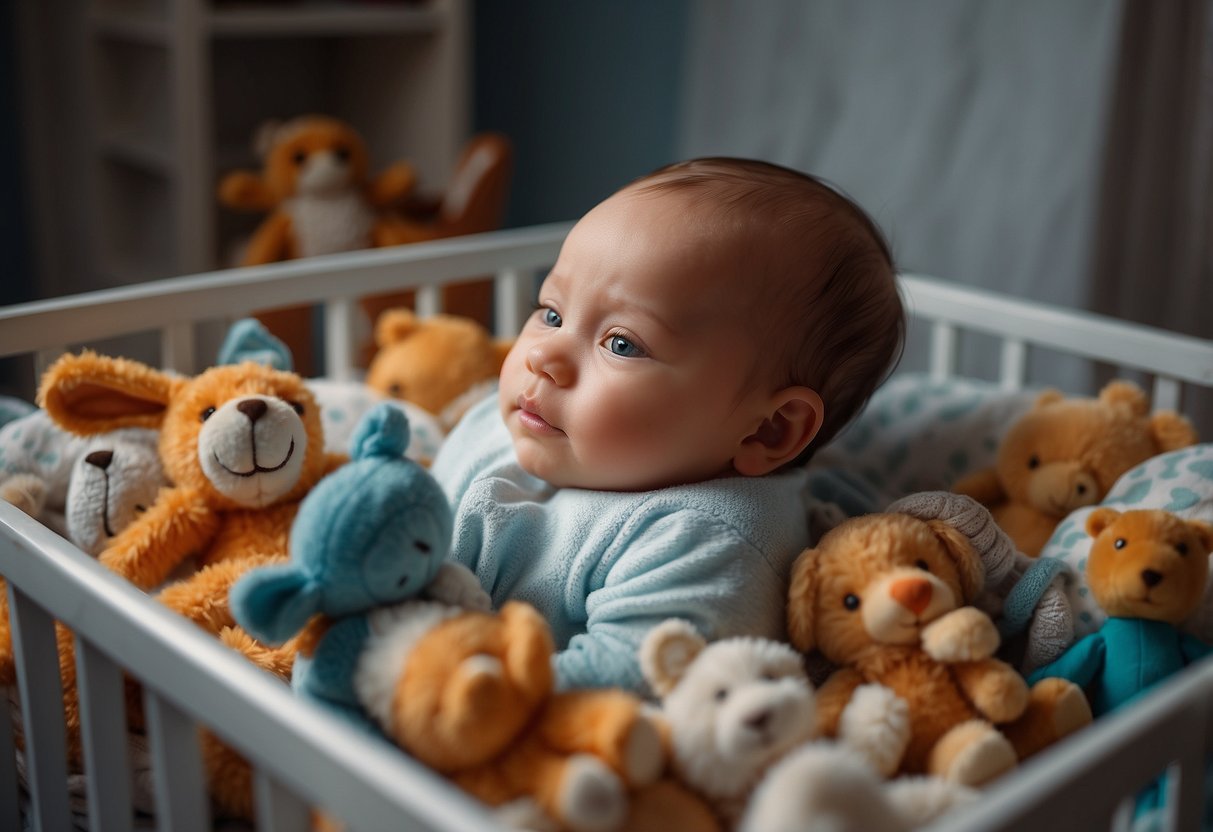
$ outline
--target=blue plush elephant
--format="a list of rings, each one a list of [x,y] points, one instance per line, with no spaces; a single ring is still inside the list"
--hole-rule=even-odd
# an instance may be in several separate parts
[[[412,599],[422,593],[465,606],[488,608],[488,599],[470,571],[445,560],[452,536],[452,511],[439,485],[420,465],[402,456],[409,440],[408,420],[398,408],[381,404],[363,418],[353,436],[350,462],[323,479],[302,502],[290,531],[290,562],[252,570],[233,586],[229,598],[236,621],[258,640],[278,645],[301,631],[316,614],[332,621],[310,656],[296,656],[291,684],[299,695],[324,703],[370,731],[376,730],[357,702],[352,681],[358,657],[369,634],[368,615],[373,610]]]

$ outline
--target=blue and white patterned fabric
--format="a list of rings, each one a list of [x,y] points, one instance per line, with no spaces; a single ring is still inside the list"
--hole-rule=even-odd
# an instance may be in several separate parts
[[[821,467],[850,473],[884,496],[884,503],[917,492],[949,489],[960,477],[994,464],[999,444],[1008,427],[1030,408],[1038,393],[1034,391],[1005,391],[993,382],[960,378],[935,381],[921,373],[908,373],[892,378],[873,395],[863,413],[837,438],[814,456],[810,469]]]
[[[36,410],[35,405],[15,397],[0,395],[0,427],[8,423],[28,415]]]
[[[1186,519],[1198,519],[1213,523],[1213,444],[1200,444],[1157,456],[1126,472],[1114,485],[1100,505],[1123,511],[1138,509],[1163,509]],[[1062,559],[1079,576],[1069,589],[1071,603],[1075,613],[1075,638],[1081,638],[1098,629],[1105,617],[1091,596],[1085,581],[1085,568],[1092,541],[1085,529],[1087,518],[1098,506],[1076,509],[1057,528],[1041,552],[1041,557]],[[1207,641],[1213,641],[1213,598],[1207,589],[1205,602],[1184,628]]]

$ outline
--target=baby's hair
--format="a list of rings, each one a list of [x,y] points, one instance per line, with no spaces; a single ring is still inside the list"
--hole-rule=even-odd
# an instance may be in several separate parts
[[[696,159],[666,166],[633,182],[625,189],[642,194],[679,193],[689,195],[696,207],[706,207],[750,233],[762,229],[749,246],[750,262],[787,279],[764,281],[768,294],[760,307],[775,316],[762,321],[761,331],[772,334],[766,345],[777,385],[802,385],[817,391],[825,405],[825,416],[817,436],[793,464],[804,465],[816,449],[826,444],[860,411],[872,393],[898,363],[904,344],[906,324],[889,244],[868,214],[837,188],[816,177],[774,164],[744,159],[717,157]]]

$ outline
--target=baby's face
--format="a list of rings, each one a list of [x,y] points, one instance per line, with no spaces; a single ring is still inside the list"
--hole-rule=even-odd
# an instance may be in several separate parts
[[[744,266],[742,253],[694,215],[679,195],[637,195],[624,191],[596,207],[573,228],[539,294],[539,308],[528,321],[501,371],[499,402],[523,469],[557,486],[607,490],[639,490],[705,480],[731,471],[736,448],[763,423],[756,402],[763,398],[753,374],[758,358],[751,308],[753,293],[737,287],[736,276]]]

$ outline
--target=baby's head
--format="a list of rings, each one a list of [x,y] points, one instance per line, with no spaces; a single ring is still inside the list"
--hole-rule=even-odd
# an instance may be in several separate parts
[[[875,225],[857,205],[817,179],[782,167],[748,160],[702,159],[665,167],[627,186],[590,211],[573,227],[540,291],[539,305],[503,364],[499,402],[523,469],[557,486],[610,490],[638,490],[701,481],[724,475],[760,476],[805,460],[853,417],[897,360],[906,328],[889,249]]]

